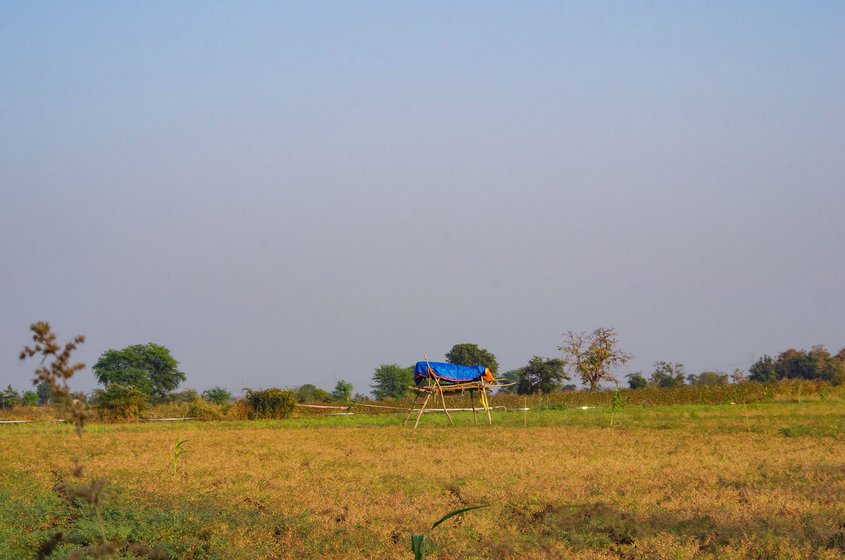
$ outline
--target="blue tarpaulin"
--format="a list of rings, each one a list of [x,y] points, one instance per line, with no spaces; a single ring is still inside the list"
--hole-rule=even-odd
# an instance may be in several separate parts
[[[426,378],[433,377],[449,382],[458,383],[482,380],[490,382],[496,381],[489,369],[484,366],[464,366],[440,362],[430,362],[422,361],[416,363],[414,379],[417,385],[421,384]]]

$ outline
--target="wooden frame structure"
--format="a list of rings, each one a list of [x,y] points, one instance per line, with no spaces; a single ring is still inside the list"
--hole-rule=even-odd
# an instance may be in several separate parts
[[[438,394],[445,412],[451,426],[455,426],[446,404],[445,394],[469,391],[474,423],[478,426],[477,411],[475,405],[475,392],[478,392],[481,407],[486,413],[489,425],[492,421],[487,391],[492,385],[482,380],[442,384],[437,376],[431,376],[425,385],[411,387],[415,392],[415,396],[406,416],[403,425],[407,425],[415,409],[417,402],[421,396],[426,395],[417,414],[414,429],[418,427],[421,417],[433,395],[436,402]]]

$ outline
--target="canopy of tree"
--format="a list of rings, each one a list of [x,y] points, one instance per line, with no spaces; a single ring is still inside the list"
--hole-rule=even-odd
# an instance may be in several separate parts
[[[629,388],[634,389],[639,389],[644,388],[648,386],[648,382],[639,371],[634,373],[628,374],[625,376],[628,380]]]
[[[833,357],[823,345],[813,346],[810,351],[790,349],[780,353],[776,360],[766,354],[749,368],[750,380],[762,382],[772,381],[789,378],[821,380],[837,385],[845,382],[845,347]]]
[[[353,385],[350,383],[339,379],[330,395],[332,400],[342,402],[349,402],[352,397]]]
[[[203,392],[202,397],[209,402],[222,405],[231,401],[232,399],[232,394],[226,389],[219,386],[215,386]]]
[[[485,349],[477,347],[478,345],[471,343],[455,344],[450,351],[445,355],[447,362],[457,365],[470,366],[481,365],[489,369],[495,375],[498,371],[498,362],[494,354]]]
[[[111,349],[102,354],[92,369],[99,383],[107,386],[113,383],[126,387],[134,387],[146,395],[160,398],[164,398],[186,379],[186,375],[178,369],[178,363],[172,356],[166,347],[153,343],[132,345],[121,350]]]
[[[544,393],[549,393],[560,388],[561,381],[569,379],[564,370],[564,361],[559,359],[552,359],[535,356],[531,358],[528,364],[519,370],[519,380],[517,386],[517,393],[522,394]]]
[[[580,377],[583,384],[588,385],[591,391],[596,390],[602,381],[616,381],[609,371],[613,368],[625,364],[634,356],[621,351],[618,347],[615,329],[599,327],[590,333],[569,331],[563,335],[564,339],[563,343],[559,348],[564,354],[564,365],[571,373]]]
[[[393,398],[402,398],[406,396],[414,383],[413,376],[413,367],[404,368],[397,364],[382,364],[375,371],[373,377],[372,392],[376,399]]]
[[[293,391],[299,403],[323,403],[328,402],[332,399],[328,392],[312,384],[304,384]]]
[[[668,388],[684,386],[686,377],[684,366],[679,363],[672,363],[663,361],[659,361],[654,364],[654,370],[649,380],[651,384],[663,388]]]

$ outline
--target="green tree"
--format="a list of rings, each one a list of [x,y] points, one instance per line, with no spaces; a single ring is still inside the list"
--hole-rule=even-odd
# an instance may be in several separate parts
[[[455,344],[450,351],[445,355],[447,362],[457,365],[470,366],[481,365],[489,369],[494,374],[497,374],[499,365],[494,354],[485,349],[481,348],[477,345],[472,343]]]
[[[340,379],[336,384],[335,387],[331,393],[331,399],[335,401],[344,402],[350,402],[353,389],[353,384]]]
[[[617,381],[609,371],[613,368],[624,364],[634,357],[618,348],[617,335],[613,328],[598,327],[590,333],[569,331],[563,335],[564,339],[563,343],[558,349],[564,353],[563,365],[571,373],[580,377],[582,382],[589,387],[591,392],[597,389],[602,381]]]
[[[757,382],[768,382],[778,380],[778,371],[774,359],[768,355],[764,355],[749,368],[749,380]]]
[[[765,382],[788,378],[789,379],[798,379],[821,380],[837,385],[845,382],[845,364],[841,357],[845,351],[840,351],[836,356],[832,356],[823,345],[815,345],[810,351],[790,349],[780,353],[776,360],[766,355],[753,364],[749,369],[751,381]]]
[[[166,347],[153,343],[132,345],[121,350],[111,349],[102,354],[92,369],[99,383],[106,385],[117,383],[123,386],[131,386],[150,396],[163,399],[186,379],[186,375],[178,369],[178,363],[172,356]]]
[[[216,386],[203,392],[202,396],[206,401],[220,405],[228,403],[232,400],[232,394],[226,389],[220,386]]]
[[[570,379],[564,370],[564,361],[560,359],[552,359],[535,356],[530,359],[528,364],[519,370],[519,383],[517,387],[517,393],[521,394],[548,393],[560,388],[561,381]]]
[[[647,387],[648,382],[643,376],[640,372],[635,372],[624,376],[628,379],[629,389],[639,389]]]
[[[38,403],[42,405],[52,404],[51,403],[53,399],[53,391],[48,382],[42,381],[36,386],[36,390],[38,397]]]
[[[779,355],[776,366],[779,378],[791,378],[815,380],[822,380],[837,385],[845,381],[845,365],[835,357],[831,355],[823,345],[815,345],[809,351],[789,349]]]
[[[704,371],[697,375],[691,374],[687,376],[687,381],[689,385],[696,386],[720,386],[729,384],[729,377],[727,373],[716,371]]]
[[[375,371],[373,377],[372,392],[377,400],[388,398],[395,398],[399,399],[406,396],[414,382],[414,368],[404,368],[397,364],[382,364]]]
[[[38,396],[37,391],[29,390],[24,392],[21,401],[23,406],[34,406],[38,404]]]
[[[299,403],[318,403],[329,402],[331,398],[328,392],[312,384],[305,384],[293,390]]]
[[[684,367],[681,363],[671,363],[663,361],[657,361],[654,366],[655,368],[650,377],[650,383],[661,388],[668,388],[684,386],[686,377]]]
[[[507,385],[498,389],[498,393],[517,393],[520,380],[520,370],[511,370],[503,373],[498,379],[499,383]]]

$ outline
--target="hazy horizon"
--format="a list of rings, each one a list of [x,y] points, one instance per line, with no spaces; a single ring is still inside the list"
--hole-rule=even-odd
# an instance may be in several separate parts
[[[104,350],[153,341],[169,348],[188,378],[185,387],[283,387],[311,383],[330,390],[340,378],[366,393],[379,364],[439,360],[456,343],[473,342],[495,353],[504,371],[521,367],[534,355],[557,357],[563,331],[615,326],[622,349],[638,356],[617,374],[652,371],[655,360],[682,362],[688,373],[745,368],[762,355],[824,343],[833,353],[845,346],[845,225],[845,5],[838,3],[583,4],[435,3],[187,3],[6,3],[0,7],[0,288],[0,387],[28,388],[33,364],[16,362],[31,322],[49,320],[63,341],[79,333],[88,337],[77,356],[89,366],[72,385],[86,391],[96,386],[89,368]]]

